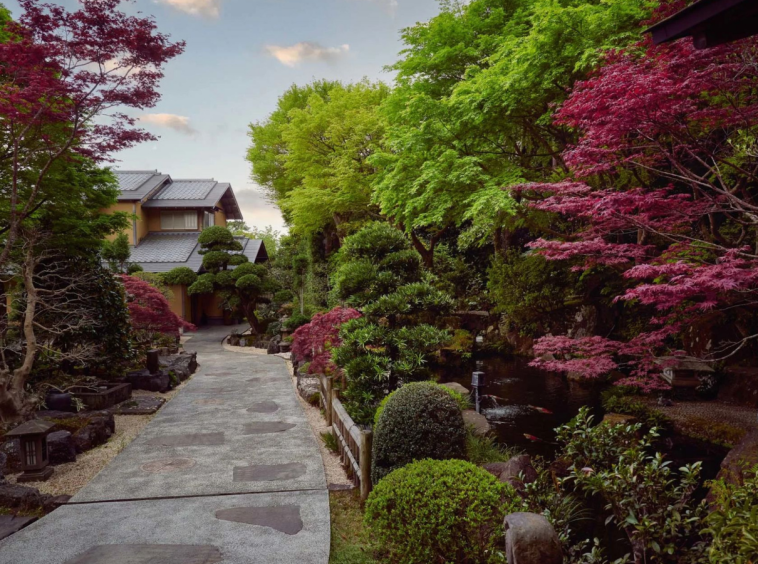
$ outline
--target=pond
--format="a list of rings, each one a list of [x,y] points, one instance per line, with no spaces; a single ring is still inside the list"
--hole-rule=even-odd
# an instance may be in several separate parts
[[[604,386],[591,383],[571,381],[562,375],[529,366],[530,359],[521,357],[495,356],[483,356],[478,358],[486,378],[486,386],[481,393],[498,398],[485,397],[481,403],[481,412],[487,417],[500,444],[514,446],[530,454],[551,457],[555,451],[555,428],[571,420],[585,404],[591,408],[596,417],[602,417],[600,394]],[[468,362],[442,367],[438,372],[440,382],[457,382],[471,390],[471,374],[477,368],[473,359]]]

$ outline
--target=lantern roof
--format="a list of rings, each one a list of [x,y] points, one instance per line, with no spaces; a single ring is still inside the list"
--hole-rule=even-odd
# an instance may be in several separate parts
[[[6,437],[13,436],[17,437],[22,436],[41,435],[46,434],[56,426],[52,423],[39,419],[35,419],[18,426],[6,434]]]

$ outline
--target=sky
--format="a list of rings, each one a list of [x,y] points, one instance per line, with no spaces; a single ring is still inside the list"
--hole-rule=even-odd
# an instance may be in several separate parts
[[[250,165],[244,158],[249,145],[248,124],[265,119],[274,110],[278,96],[293,84],[303,84],[322,78],[352,82],[367,78],[391,83],[393,77],[382,68],[396,61],[401,47],[400,30],[419,21],[427,21],[439,12],[438,0],[138,0],[122,5],[127,13],[140,12],[154,16],[159,30],[187,43],[185,53],[167,64],[160,88],[162,99],[154,109],[139,115],[142,126],[160,138],[116,154],[115,168],[158,171],[175,178],[208,178],[231,183],[248,226],[260,228],[270,225],[283,232],[285,227],[278,209],[268,201],[250,177]],[[18,17],[21,11],[15,0],[0,0]],[[58,4],[74,10],[76,0],[56,0]]]

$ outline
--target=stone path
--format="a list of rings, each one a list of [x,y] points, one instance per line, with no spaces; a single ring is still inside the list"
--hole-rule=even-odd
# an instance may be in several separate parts
[[[230,328],[212,328],[199,331],[184,347],[197,351],[201,369],[186,386],[121,454],[72,499],[70,503],[0,543],[0,564],[324,564],[328,563],[330,531],[328,492],[318,446],[293,391],[285,361],[276,357],[240,355],[223,350],[220,341]]]

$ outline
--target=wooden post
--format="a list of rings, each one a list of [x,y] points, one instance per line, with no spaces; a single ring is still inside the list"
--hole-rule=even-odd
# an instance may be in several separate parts
[[[367,499],[372,488],[371,479],[371,465],[372,443],[372,431],[361,431],[360,458],[360,486],[361,500],[364,501]]]
[[[325,417],[327,426],[330,427],[333,425],[332,407],[333,389],[333,382],[332,378],[324,376],[326,381],[325,386]]]

